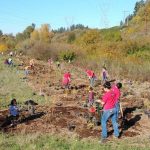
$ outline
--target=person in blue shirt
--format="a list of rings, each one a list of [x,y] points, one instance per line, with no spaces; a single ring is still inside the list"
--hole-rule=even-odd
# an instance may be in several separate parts
[[[17,107],[17,103],[16,99],[12,99],[11,102],[10,106],[9,107],[9,111],[11,116],[12,124],[12,125],[16,124],[16,122],[19,117],[19,108]]]

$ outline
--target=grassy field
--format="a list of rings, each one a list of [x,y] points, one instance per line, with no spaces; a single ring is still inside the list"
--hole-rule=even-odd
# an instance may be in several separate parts
[[[34,90],[33,92],[32,90],[28,85],[26,79],[22,79],[24,78],[24,71],[18,69],[18,63],[15,61],[14,60],[15,67],[10,67],[4,64],[5,57],[1,57],[0,62],[0,107],[3,108],[7,108],[12,98],[16,98],[17,100],[17,102],[21,104],[23,101],[31,99],[35,100],[39,103],[44,103],[44,98],[36,94]]]
[[[106,144],[100,144],[99,145],[98,140],[87,140],[89,139],[83,140],[85,139],[80,140],[76,138],[66,138],[61,136],[49,135],[41,135],[41,134],[37,132],[36,134],[22,135],[12,135],[0,134],[0,144],[1,150],[111,150],[136,150],[149,150],[148,143],[150,141],[143,140],[145,141],[139,141],[141,142],[135,140],[127,139],[124,141],[119,141],[121,140],[110,142],[109,142]]]

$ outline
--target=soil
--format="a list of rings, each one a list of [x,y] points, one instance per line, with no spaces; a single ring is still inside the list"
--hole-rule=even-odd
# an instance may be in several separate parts
[[[37,132],[46,133],[56,133],[65,132],[69,134],[71,132],[75,134],[81,138],[85,138],[92,137],[99,138],[101,133],[100,118],[97,112],[95,114],[91,114],[88,107],[85,105],[88,97],[88,80],[81,69],[73,66],[70,64],[62,64],[66,67],[58,68],[53,64],[52,68],[49,68],[48,64],[38,61],[36,61],[35,69],[30,71],[30,75],[26,78],[28,84],[33,90],[35,94],[39,94],[45,97],[46,101],[51,102],[44,105],[40,105],[36,106],[35,114],[31,115],[28,111],[22,111],[20,114],[20,118],[16,126],[10,126],[11,122],[7,121],[8,110],[2,111],[0,113],[0,117],[1,131],[9,133],[33,133]],[[150,120],[144,112],[142,97],[140,100],[139,94],[133,93],[134,89],[132,86],[132,91],[130,91],[130,85],[128,85],[128,82],[124,81],[124,88],[122,92],[122,104],[124,116],[119,118],[119,123],[121,138],[126,137],[133,137],[144,134],[148,131],[150,124]],[[67,71],[70,71],[72,75],[72,80],[70,88],[71,89],[66,92],[61,84],[62,74]],[[100,98],[103,92],[103,89],[100,82],[94,89],[96,99]],[[109,135],[112,135],[113,133],[111,121],[108,121],[108,129]],[[21,58],[25,65],[19,69],[23,69],[28,63],[28,58]],[[95,121],[93,121],[91,116],[94,116]],[[144,125],[143,122],[148,122]]]

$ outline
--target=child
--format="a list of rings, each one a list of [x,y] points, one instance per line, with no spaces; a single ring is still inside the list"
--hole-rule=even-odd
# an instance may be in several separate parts
[[[26,66],[24,70],[25,70],[25,76],[27,77],[29,73],[30,66]]]
[[[103,67],[102,70],[102,80],[104,84],[107,80],[108,78],[108,73],[106,67]]]
[[[93,89],[94,88],[90,87],[89,94],[89,100],[88,98],[89,102],[88,100],[89,106],[93,105],[94,101],[94,94]]]
[[[19,117],[19,107],[18,109],[16,99],[12,99],[11,102],[10,107],[9,105],[9,110],[11,117],[12,121],[12,125],[15,125],[16,123],[16,121]]]
[[[70,72],[68,72],[64,74],[62,83],[63,85],[64,87],[65,85],[65,90],[67,88],[68,89],[69,88],[69,84],[71,81],[71,76]]]
[[[13,66],[13,62],[11,58],[8,59],[8,64],[9,66]]]
[[[35,62],[34,58],[33,60],[32,58],[29,63],[32,70],[34,70]]]

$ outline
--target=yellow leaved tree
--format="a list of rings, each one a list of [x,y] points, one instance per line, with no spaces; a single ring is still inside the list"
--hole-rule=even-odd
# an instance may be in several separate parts
[[[39,40],[43,42],[51,42],[51,40],[54,35],[50,28],[50,25],[48,24],[45,24],[41,25],[41,28],[34,30],[31,34],[31,40]]]
[[[3,52],[8,50],[8,46],[4,44],[0,44],[0,52]]]

